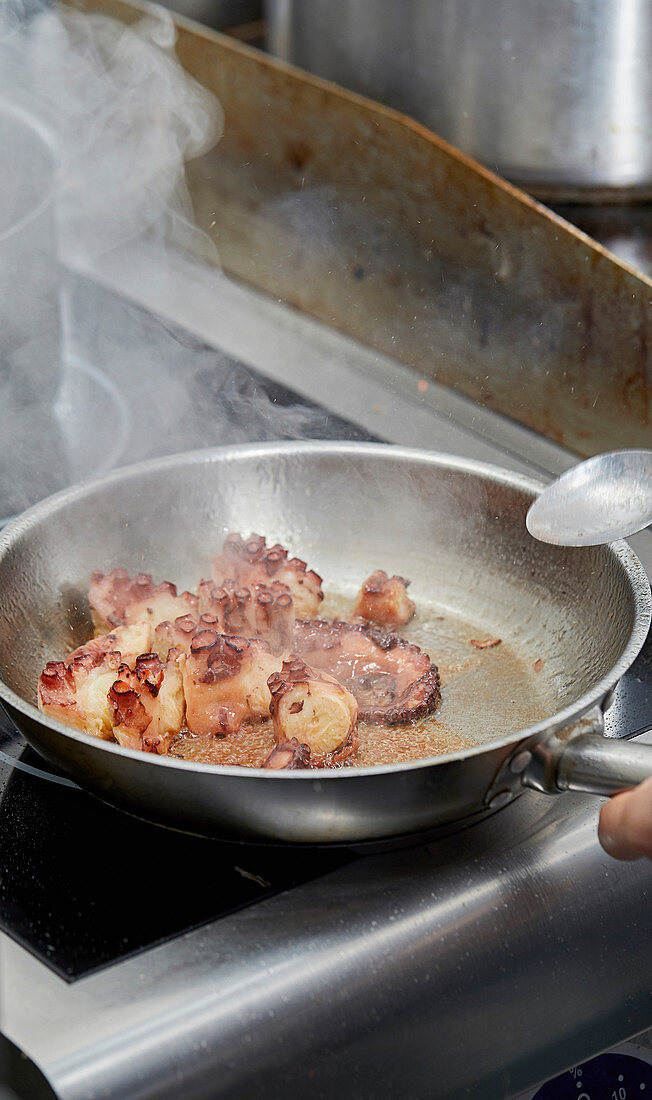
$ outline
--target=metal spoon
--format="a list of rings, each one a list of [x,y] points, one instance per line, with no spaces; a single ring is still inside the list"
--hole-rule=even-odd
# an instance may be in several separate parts
[[[530,508],[526,518],[527,529],[538,540],[559,545],[573,546],[605,544],[638,532],[652,523],[652,450],[625,450],[598,455],[571,468],[544,490]]]

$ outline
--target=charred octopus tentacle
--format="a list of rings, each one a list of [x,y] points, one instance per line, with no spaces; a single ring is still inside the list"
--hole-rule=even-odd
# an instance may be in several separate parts
[[[270,712],[273,718],[275,738],[280,745],[295,739],[309,748],[311,766],[326,766],[341,763],[352,755],[357,747],[354,732],[359,708],[353,695],[335,679],[326,673],[311,668],[300,658],[293,656],[283,662],[282,668],[267,679],[271,697]]]
[[[229,580],[244,586],[260,585],[268,587],[273,580],[279,582],[289,589],[294,601],[294,615],[307,618],[316,615],[323,598],[322,579],[316,572],[307,569],[306,563],[296,558],[289,558],[287,549],[278,544],[268,548],[264,537],[252,534],[246,541],[238,534],[229,534],[225,540],[221,553],[214,559],[212,575],[216,587]]]
[[[406,723],[433,712],[441,701],[439,675],[436,667],[424,652],[395,634],[374,625],[348,623],[340,621],[312,620],[295,623],[294,651],[313,667],[327,672],[348,689],[358,701],[358,719],[379,719],[390,724]]]

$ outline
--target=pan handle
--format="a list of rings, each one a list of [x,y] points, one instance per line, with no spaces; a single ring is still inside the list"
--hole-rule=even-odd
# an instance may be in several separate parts
[[[652,775],[652,745],[609,739],[600,735],[605,727],[601,708],[595,708],[584,716],[573,726],[521,744],[502,764],[486,797],[487,804],[493,808],[510,801],[522,786],[550,794],[557,794],[566,791],[577,791],[603,796],[609,796],[636,785]]]
[[[524,771],[522,778],[525,784],[540,790],[549,790],[551,794],[560,791],[577,791],[603,796],[609,796],[638,784],[652,775],[652,745],[638,744],[608,739],[592,733],[583,733],[571,738],[559,751],[552,745],[548,750],[552,750],[556,758],[554,762],[550,761],[544,770],[552,780],[554,785],[545,788],[540,785],[541,767],[534,759],[538,754],[533,754],[533,765]],[[554,770],[551,775],[551,763]]]

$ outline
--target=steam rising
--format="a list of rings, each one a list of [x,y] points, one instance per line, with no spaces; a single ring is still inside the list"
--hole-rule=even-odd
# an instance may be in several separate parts
[[[223,114],[213,95],[186,74],[174,57],[176,31],[169,11],[152,7],[152,13],[130,28],[108,17],[74,11],[45,11],[24,22],[5,14],[0,89],[4,97],[25,103],[54,130],[64,163],[58,213],[64,259],[96,256],[144,233],[181,245],[197,233],[192,224],[192,210],[184,179],[184,162],[205,152],[220,138]]]
[[[272,400],[250,375],[240,373],[227,357],[174,330],[80,274],[101,270],[102,263],[136,243],[149,249],[158,274],[166,272],[171,250],[181,249],[207,261],[205,277],[214,278],[218,260],[212,242],[195,227],[184,175],[184,162],[205,152],[220,138],[223,122],[221,109],[213,95],[187,75],[174,56],[176,29],[168,11],[154,7],[132,28],[101,15],[34,9],[33,4],[0,2],[0,101],[19,103],[52,131],[62,160],[57,206],[61,256],[65,265],[61,281],[64,354],[58,420],[50,411],[23,410],[0,444],[0,482],[11,485],[10,499],[0,501],[0,516],[16,511],[63,484],[102,470],[105,456],[95,453],[115,416],[115,445],[109,461],[123,462],[194,447],[248,440],[320,435],[324,417],[289,402]],[[74,364],[82,362],[102,371],[115,385],[122,407],[108,408],[105,393],[94,393],[92,410],[74,408],[81,392]]]

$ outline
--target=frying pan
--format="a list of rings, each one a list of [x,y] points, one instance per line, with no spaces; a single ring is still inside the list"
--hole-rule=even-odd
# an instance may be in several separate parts
[[[232,447],[153,460],[63,492],[31,508],[0,534],[0,699],[28,742],[50,762],[71,774],[82,787],[113,806],[150,821],[204,836],[285,843],[354,843],[467,824],[501,806],[529,786],[552,793],[568,789],[610,794],[652,775],[652,747],[602,739],[602,712],[616,683],[640,651],[650,624],[650,587],[641,565],[626,543],[587,548],[559,548],[534,541],[524,527],[525,513],[541,484],[494,467],[438,454],[381,445],[293,442]],[[211,559],[227,531],[258,532],[287,546],[341,592],[351,594],[375,567],[413,578],[411,594],[423,616],[440,609],[473,625],[473,631],[502,636],[522,658],[522,679],[505,684],[490,664],[465,687],[463,675],[443,690],[442,716],[459,706],[476,732],[475,742],[449,753],[407,763],[335,770],[279,772],[204,764],[135,752],[69,729],[37,711],[35,687],[42,667],[91,635],[86,592],[91,571],[123,565],[133,573],[145,570],[185,587],[209,572]],[[514,728],[513,699],[537,690],[546,701],[538,718],[523,728]]]

